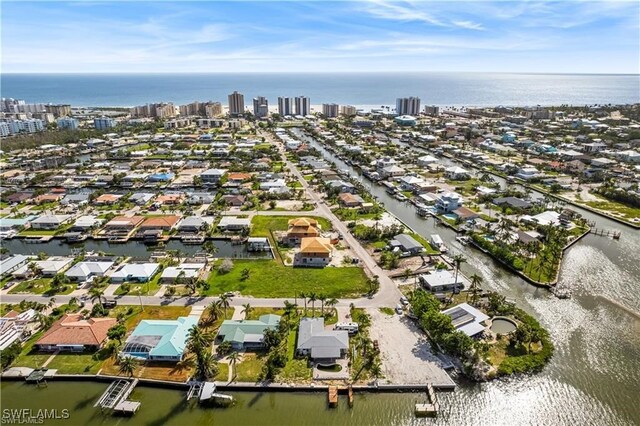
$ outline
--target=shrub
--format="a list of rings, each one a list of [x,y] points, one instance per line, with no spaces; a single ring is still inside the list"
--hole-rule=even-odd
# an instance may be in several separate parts
[[[229,273],[232,269],[233,269],[234,265],[231,259],[224,259],[218,269],[218,273],[223,274]]]

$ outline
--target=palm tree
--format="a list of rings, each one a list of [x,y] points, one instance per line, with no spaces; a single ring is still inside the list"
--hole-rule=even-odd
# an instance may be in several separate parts
[[[481,276],[477,274],[473,274],[470,278],[471,280],[471,284],[468,295],[469,294],[471,294],[471,303],[474,304],[477,302],[477,296],[480,290],[480,286],[483,280]]]
[[[295,304],[290,303],[288,300],[285,300],[284,303],[284,315],[288,317],[290,317],[293,311],[296,309],[297,305]]]
[[[468,260],[461,254],[457,254],[453,256],[453,260],[455,267],[455,279],[454,281],[456,287],[458,282],[457,280],[459,271],[459,269],[461,264],[466,262]]]
[[[325,302],[326,305],[331,308],[335,307],[338,303],[339,302],[338,299],[334,298],[331,298]]]
[[[323,294],[319,294],[321,295],[318,295],[318,299],[321,303],[321,316],[325,315],[324,314],[324,306],[327,300],[327,296]]]
[[[217,320],[221,312],[220,301],[212,301],[207,307],[208,314],[208,318],[210,322],[213,322]]]
[[[253,309],[250,305],[251,304],[247,303],[242,305],[243,307],[242,311],[240,312],[245,314],[245,319],[246,321],[249,317]]]
[[[98,300],[98,302],[103,310],[104,308],[102,301],[103,295],[105,290],[100,288],[93,286],[92,287],[89,291],[89,293],[90,299],[92,303],[96,300]]]
[[[232,378],[235,378],[237,373],[235,368],[236,364],[241,358],[240,354],[236,351],[235,351],[228,355],[229,365],[230,363],[230,368],[232,368],[233,374]]]
[[[221,294],[220,297],[220,306],[223,308],[224,312],[225,320],[227,316],[227,310],[230,306],[230,302],[232,301],[232,297],[231,297],[226,294]]]
[[[218,365],[214,355],[210,352],[204,352],[196,356],[196,370],[195,375],[201,380],[207,380],[207,379],[215,376],[218,372]]]
[[[307,310],[307,294],[303,292],[301,292],[300,295],[301,298],[303,298],[304,304],[304,316],[306,316]]]
[[[132,378],[139,364],[135,358],[126,356],[120,358],[119,363],[119,372],[125,374]]]
[[[316,293],[315,292],[311,292],[309,296],[309,300],[311,301],[312,305],[312,317],[315,317],[315,301],[318,300],[318,297]]]
[[[48,307],[51,308],[55,305],[56,300],[55,297],[51,297],[49,300]]]
[[[382,370],[381,366],[379,362],[374,362],[369,368],[369,370],[370,374],[374,377],[375,381],[376,385],[379,378],[382,376]]]
[[[200,327],[194,324],[189,330],[187,338],[187,348],[197,356],[202,354],[205,349],[209,347],[213,340],[213,336],[209,333],[205,331]]]

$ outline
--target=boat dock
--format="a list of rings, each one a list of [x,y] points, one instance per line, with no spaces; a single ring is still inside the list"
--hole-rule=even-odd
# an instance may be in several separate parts
[[[621,232],[619,231],[615,231],[602,229],[594,228],[590,228],[588,233],[598,236],[612,237],[615,240],[619,240],[621,236]]]
[[[435,417],[439,409],[439,402],[438,404],[434,388],[431,384],[427,384],[427,398],[428,402],[415,404],[415,413],[416,417]]]
[[[135,387],[138,383],[138,379],[131,381],[125,380],[117,380],[111,383],[93,407],[99,407],[102,409],[111,409],[115,412],[127,414],[134,414],[140,406],[140,402],[134,401],[128,401],[127,399]]]
[[[336,407],[338,403],[338,387],[336,386],[329,386],[328,389],[328,402],[330,407]]]

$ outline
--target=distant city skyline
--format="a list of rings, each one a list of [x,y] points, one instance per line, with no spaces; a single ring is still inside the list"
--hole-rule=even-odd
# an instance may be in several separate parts
[[[394,1],[270,2],[2,2],[2,69],[3,73],[42,72],[114,73],[121,72],[339,72],[446,71],[545,73],[615,73],[638,74],[640,70],[640,3],[636,1],[567,1],[558,2],[545,1],[407,2]]]

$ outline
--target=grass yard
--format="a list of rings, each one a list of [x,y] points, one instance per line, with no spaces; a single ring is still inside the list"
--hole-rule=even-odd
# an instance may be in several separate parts
[[[631,207],[615,201],[607,200],[603,199],[602,201],[588,201],[584,203],[588,206],[627,220],[640,218],[640,208]]]
[[[116,317],[118,312],[127,312],[129,308],[132,308],[132,312],[125,320],[125,325],[128,331],[132,330],[142,319],[154,319],[159,320],[172,319],[176,319],[181,316],[188,316],[191,310],[191,307],[183,306],[145,306],[143,311],[140,306],[130,305],[131,306],[121,305],[110,311],[109,316]]]
[[[59,374],[95,374],[99,371],[103,361],[93,359],[93,353],[76,353],[60,352],[46,367],[52,369],[57,369]]]
[[[173,363],[171,362],[164,363],[160,362],[152,362],[148,363],[140,363],[135,372],[133,377],[180,382],[185,382],[192,375],[193,371],[192,363],[188,362]],[[112,357],[104,361],[101,367],[101,375],[126,376],[120,372],[120,367]]]
[[[288,297],[293,298],[296,294],[313,291],[317,293],[336,298],[358,296],[368,291],[367,279],[363,270],[358,267],[351,267],[337,268],[329,267],[320,269],[314,268],[300,268],[286,267],[273,260],[235,260],[233,269],[226,274],[211,273],[208,279],[210,288],[206,295],[217,295],[224,292],[233,291],[238,291],[245,295],[251,295],[257,297]],[[243,281],[241,272],[245,269],[249,269],[249,277]]]
[[[24,230],[19,233],[20,236],[52,236],[56,234],[58,232],[55,230],[37,230],[27,229],[29,230]]]
[[[427,240],[417,233],[409,232],[410,237],[411,236],[417,241],[424,246],[425,250],[425,253],[429,255],[437,255],[440,253],[439,250],[435,249],[431,246]]]
[[[122,285],[118,287],[114,293],[116,295],[122,295],[126,294],[131,295],[138,295],[139,293],[144,296],[145,295],[155,295],[161,287],[159,283],[162,273],[160,270],[148,283],[127,283]]]
[[[236,381],[241,382],[256,382],[258,381],[268,357],[267,353],[245,353],[241,362],[237,363],[235,368],[236,370]]]
[[[218,363],[218,368],[219,368],[218,372],[215,377],[214,380],[227,382],[228,381],[229,369],[230,368],[229,364],[225,363]]]
[[[34,350],[34,346],[36,342],[43,335],[42,331],[35,334],[23,345],[23,349],[20,355],[16,358],[12,364],[12,366],[35,368],[39,368],[51,355],[51,353],[39,352]]]
[[[286,231],[288,228],[288,221],[295,217],[290,216],[254,216],[252,220],[252,225],[251,236],[258,236],[267,237],[270,235],[269,231]],[[320,217],[311,217],[317,220],[322,230],[326,231],[331,229],[331,224],[327,219]]]
[[[10,294],[27,293],[50,295],[58,294],[65,295],[70,293],[76,288],[75,284],[65,284],[60,286],[58,291],[53,291],[51,287],[52,278],[38,278],[40,279],[31,280],[23,282],[13,287],[9,292]]]

